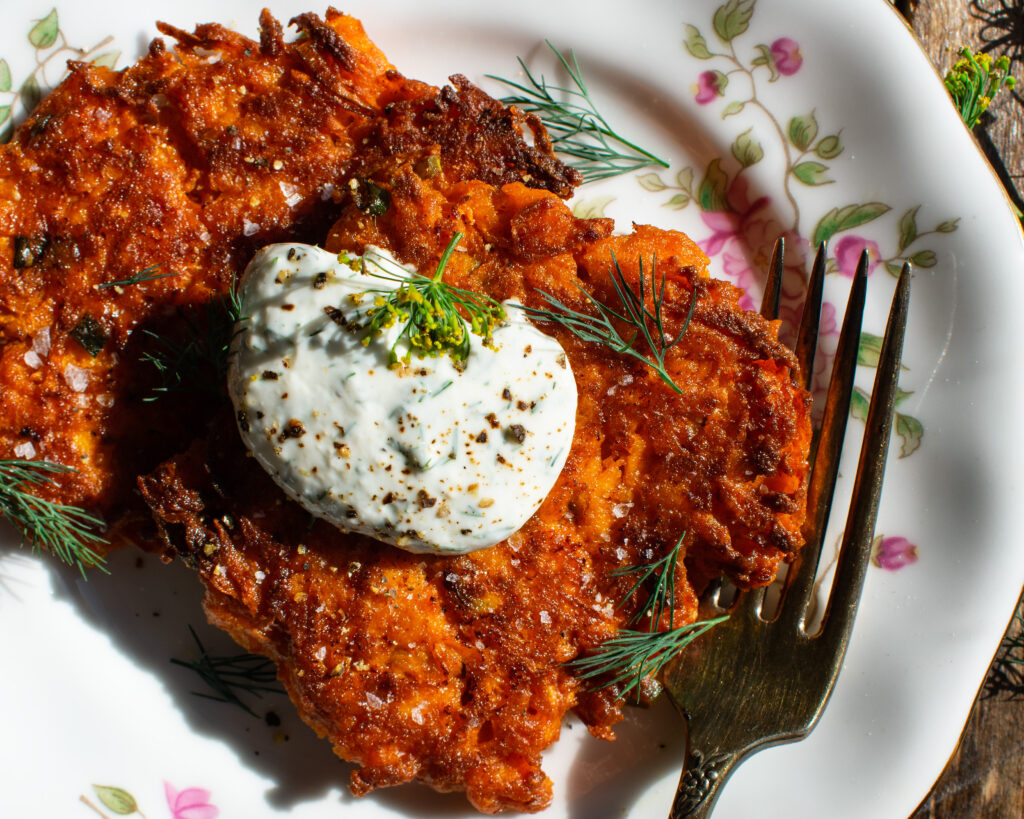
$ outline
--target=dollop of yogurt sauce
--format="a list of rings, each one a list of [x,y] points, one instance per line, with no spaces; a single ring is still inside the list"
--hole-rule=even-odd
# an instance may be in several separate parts
[[[335,254],[304,244],[275,244],[258,251],[239,284],[244,317],[233,342],[229,387],[242,437],[255,458],[286,493],[313,514],[346,531],[362,533],[413,552],[461,553],[494,545],[518,530],[542,503],[563,467],[572,443],[577,399],[575,383],[566,355],[555,339],[538,331],[515,310],[506,310],[509,319],[493,331],[493,348],[472,334],[470,354],[460,367],[447,355],[419,358],[414,351],[407,364],[388,367],[388,355],[403,326],[400,322],[364,342],[366,314],[375,301],[369,290],[387,291],[398,286],[393,277],[414,272],[383,250],[369,247],[362,257]],[[368,275],[383,268],[391,278]]]

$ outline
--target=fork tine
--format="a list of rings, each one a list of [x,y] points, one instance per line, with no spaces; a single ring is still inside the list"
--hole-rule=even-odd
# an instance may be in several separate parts
[[[775,243],[767,278],[765,284],[760,311],[761,316],[772,321],[778,317],[781,294],[781,287],[784,270],[785,242],[783,237],[779,237]]]
[[[766,594],[766,587],[758,587],[745,592],[740,603],[740,609],[746,613],[751,618],[761,618]]]
[[[810,389],[813,376],[813,369],[818,337],[823,290],[824,273],[826,268],[827,244],[822,241],[819,245],[809,281],[801,318],[795,350],[801,375],[801,386],[805,389]]]
[[[807,390],[816,345],[826,256],[825,243],[820,243],[809,283],[800,324],[796,349],[801,377],[801,385]],[[781,286],[785,268],[785,237],[779,237],[775,243],[760,310],[762,317],[772,320],[778,317],[781,298]],[[752,618],[761,618],[766,595],[764,587],[748,591],[744,594],[739,609]]]
[[[879,359],[848,516],[831,595],[825,611],[822,638],[825,650],[832,651],[848,639],[859,602],[870,551],[868,547],[873,536],[890,437],[910,295],[910,264],[904,264],[896,289]]]
[[[804,533],[805,545],[800,554],[795,572],[784,597],[781,615],[790,625],[803,619],[813,588],[823,537],[829,517],[853,388],[866,290],[869,259],[866,251],[861,255],[851,290],[833,364],[820,435],[811,470]]]
[[[723,584],[722,577],[711,579],[700,598],[700,604],[717,608]]]

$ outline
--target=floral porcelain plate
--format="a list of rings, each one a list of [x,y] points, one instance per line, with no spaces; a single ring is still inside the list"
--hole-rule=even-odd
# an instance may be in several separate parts
[[[354,0],[348,8],[405,74],[438,83],[457,71],[501,94],[490,73],[522,80],[517,55],[536,74],[557,78],[558,66],[546,44],[575,52],[595,100],[614,127],[665,162],[580,188],[576,211],[684,230],[702,243],[715,272],[747,288],[754,304],[772,240],[781,233],[795,252],[783,299],[787,318],[797,306],[811,242],[831,241],[823,342],[827,359],[857,254],[867,247],[872,267],[854,419],[862,418],[885,314],[899,265],[910,260],[916,273],[898,417],[864,600],[835,697],[809,740],[760,753],[742,766],[725,791],[715,817],[897,817],[912,812],[950,756],[1024,580],[1017,522],[1024,445],[1011,410],[1023,396],[1024,248],[1016,221],[988,168],[945,97],[941,82],[901,21],[883,0],[709,0],[558,4],[529,0],[500,4]],[[471,816],[464,798],[413,786],[353,799],[345,789],[349,768],[299,722],[283,695],[243,693],[241,708],[192,695],[209,691],[195,673],[170,660],[196,660],[199,651],[189,626],[211,654],[232,654],[230,640],[202,622],[199,585],[187,570],[126,551],[112,556],[110,575],[80,576],[18,549],[16,537],[5,529],[0,554],[0,695],[7,704],[0,746],[0,814],[23,817],[304,817]],[[123,65],[144,49],[159,18],[183,28],[214,20],[255,35],[258,4],[220,0],[107,2],[99,15],[93,2],[30,0],[6,10],[0,45],[0,132],[58,78],[67,57]],[[654,817],[666,815],[683,755],[683,726],[664,701],[648,711],[631,710],[616,743],[601,743],[571,719],[545,763],[557,788],[551,817]],[[308,6],[284,0],[271,10],[284,20]]]

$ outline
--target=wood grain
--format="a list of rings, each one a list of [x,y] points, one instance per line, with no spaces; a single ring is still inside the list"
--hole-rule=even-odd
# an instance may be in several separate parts
[[[967,817],[1024,817],[1024,700],[1003,690],[993,692],[1000,676],[994,666],[973,708],[958,748],[937,783],[915,812],[912,819],[963,819]],[[1023,0],[921,0],[896,4],[909,18],[914,30],[942,74],[956,61],[959,47],[966,45],[978,52],[995,33],[991,26],[985,27],[986,17],[1006,7],[1015,8],[1024,25]],[[990,108],[992,116],[985,119],[975,134],[1004,183],[1020,192],[1024,178],[1024,101],[1018,93],[1004,94]],[[1016,63],[1013,73],[1020,79],[1023,67]],[[1019,193],[1015,194],[1017,206],[1024,209]],[[1015,32],[1024,46],[1024,30]]]

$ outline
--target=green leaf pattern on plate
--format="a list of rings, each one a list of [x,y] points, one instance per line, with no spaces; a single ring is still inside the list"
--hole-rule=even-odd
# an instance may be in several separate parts
[[[872,202],[861,204],[853,204],[831,209],[818,222],[812,235],[811,245],[815,247],[822,242],[827,241],[836,234],[870,222],[891,210],[889,206],[879,202]]]
[[[713,58],[705,40],[698,29],[692,25],[686,24],[685,27],[686,34],[684,44],[690,55],[698,59],[705,60]]]
[[[37,49],[43,50],[52,47],[56,42],[60,32],[56,7],[43,18],[37,21],[28,34],[29,42]]]
[[[782,318],[795,327],[806,279],[807,249],[830,241],[829,275],[851,277],[861,250],[869,251],[870,272],[882,271],[896,278],[907,261],[919,269],[935,268],[941,262],[933,243],[958,229],[960,218],[947,216],[928,226],[928,208],[919,202],[896,210],[887,202],[869,200],[829,202],[820,198],[846,168],[835,163],[848,148],[841,123],[827,121],[809,99],[796,109],[782,113],[765,100],[765,85],[784,81],[801,70],[804,58],[797,41],[783,35],[770,42],[753,42],[746,35],[756,12],[757,0],[727,0],[712,13],[710,24],[712,38],[693,21],[684,22],[684,53],[704,63],[692,87],[697,105],[717,107],[722,120],[743,113],[748,121],[737,127],[729,155],[710,158],[694,191],[695,168],[686,167],[672,174],[644,173],[638,180],[643,189],[662,196],[664,207],[679,210],[695,204],[712,235],[698,242],[709,256],[718,259],[726,276],[746,291],[758,287],[776,236],[785,235],[789,247],[800,250],[783,283]],[[897,408],[893,430],[900,443],[897,456],[904,459],[922,447],[925,427],[919,419]],[[777,201],[757,190],[746,172],[770,153],[783,161]],[[916,546],[904,548],[900,537],[885,538],[889,555],[901,549],[899,558],[881,556],[875,565],[895,569],[917,560]],[[860,366],[877,367],[881,336],[864,332],[857,355]],[[864,421],[871,395],[857,388],[851,403],[851,416]],[[825,302],[823,313],[831,323],[822,325],[823,340],[834,339],[838,332],[835,306]],[[814,381],[819,390],[827,379],[824,362],[819,362]],[[899,391],[898,408],[912,393]],[[764,127],[749,124],[750,116],[760,117]],[[823,191],[813,198],[803,193],[812,189]],[[753,300],[746,296],[746,307],[753,308]]]
[[[713,26],[716,33],[723,42],[728,43],[747,30],[755,7],[756,0],[729,0],[726,4],[717,9],[713,17]]]
[[[788,138],[793,147],[803,152],[807,151],[817,136],[818,130],[818,124],[813,112],[805,116],[798,115],[790,119],[787,129]]]
[[[694,22],[684,22],[684,52],[708,65],[693,87],[698,105],[720,105],[722,118],[753,110],[765,121],[765,129],[745,124],[732,143],[729,156],[710,158],[695,191],[693,187],[694,170],[688,167],[676,172],[674,180],[659,173],[645,173],[637,180],[645,190],[666,196],[663,206],[681,210],[694,202],[714,234],[700,243],[709,256],[756,258],[762,267],[771,248],[753,244],[774,241],[775,236],[751,235],[747,227],[758,208],[765,210],[772,200],[749,193],[753,183],[745,177],[747,170],[764,159],[770,142],[785,161],[778,209],[784,222],[776,225],[776,234],[792,239],[801,249],[834,239],[828,273],[850,276],[862,248],[871,255],[871,271],[882,270],[896,277],[905,261],[920,269],[937,266],[940,258],[928,244],[939,236],[957,230],[959,218],[947,218],[930,227],[921,224],[923,205],[917,204],[894,213],[891,204],[878,201],[840,202],[830,207],[817,205],[817,219],[802,211],[803,189],[822,188],[836,180],[834,161],[846,151],[840,123],[826,123],[812,104],[781,116],[761,96],[764,83],[780,82],[802,70],[803,56],[797,42],[783,35],[770,43],[744,43],[758,0],[728,0],[714,11],[711,21],[712,39]],[[900,457],[906,457],[920,447],[925,428],[917,418],[899,412],[894,427],[901,440]],[[865,333],[860,346],[860,364],[876,367],[880,337]],[[873,232],[882,230],[883,220],[893,219],[891,249],[854,231],[868,225]],[[757,285],[758,270],[730,268],[727,262],[724,271],[743,288]],[[791,286],[783,291],[783,318],[795,313],[803,288]],[[850,411],[855,418],[865,418],[869,395],[857,393]],[[802,282],[805,259],[799,260],[790,276]],[[792,221],[784,223],[788,211]]]
[[[102,804],[117,815],[129,815],[138,811],[138,806],[135,799],[128,791],[118,787],[98,785],[93,784],[93,789]]]
[[[812,160],[802,162],[793,167],[793,175],[800,181],[806,185],[813,186],[827,184],[835,180],[827,178],[828,167],[818,162]]]
[[[601,196],[577,201],[573,204],[572,213],[578,218],[585,219],[604,218],[606,209],[609,204],[614,201],[614,197],[610,196]]]

